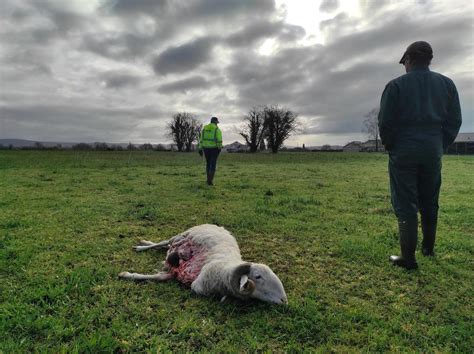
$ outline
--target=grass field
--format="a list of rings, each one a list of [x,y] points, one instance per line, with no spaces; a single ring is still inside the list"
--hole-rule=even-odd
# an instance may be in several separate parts
[[[197,154],[144,152],[0,151],[0,352],[149,351],[336,351],[414,351],[471,352],[474,347],[474,238],[474,157],[445,156],[443,162],[443,182],[436,259],[426,259],[418,252],[419,271],[407,272],[389,265],[388,255],[399,252],[396,221],[390,206],[387,171],[387,156],[382,154],[286,153],[271,155],[224,154],[219,161],[215,187],[205,186],[203,163]],[[150,272],[159,268],[165,252],[134,253],[131,248],[140,239],[161,240],[201,223],[213,223],[224,226],[237,237],[244,259],[269,264],[285,284],[290,306],[282,307],[256,302],[244,303],[234,300],[221,303],[216,299],[199,297],[176,282],[160,283],[118,281],[117,274],[121,271]]]

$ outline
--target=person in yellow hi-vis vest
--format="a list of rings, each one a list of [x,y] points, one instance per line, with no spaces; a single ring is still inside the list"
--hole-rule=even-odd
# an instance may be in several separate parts
[[[204,126],[201,132],[199,142],[198,149],[200,156],[204,155],[206,159],[207,185],[213,185],[213,181],[216,169],[217,159],[221,151],[222,147],[222,133],[217,125],[219,121],[217,117],[212,117],[210,124]]]

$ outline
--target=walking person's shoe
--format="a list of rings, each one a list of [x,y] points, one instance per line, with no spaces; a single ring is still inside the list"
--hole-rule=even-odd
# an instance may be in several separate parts
[[[418,267],[415,257],[415,253],[417,242],[418,223],[416,218],[412,220],[399,220],[399,236],[400,240],[401,256],[395,256],[393,255],[389,257],[390,262],[394,265],[404,268],[408,270],[417,269]]]
[[[209,184],[209,171],[206,171],[206,183]]]
[[[436,237],[437,221],[437,217],[424,217],[422,214],[421,220],[423,236],[422,245],[422,254],[425,256],[435,256],[434,250],[434,246]]]
[[[208,174],[207,184],[209,185],[213,185],[213,182],[215,171],[210,171]]]

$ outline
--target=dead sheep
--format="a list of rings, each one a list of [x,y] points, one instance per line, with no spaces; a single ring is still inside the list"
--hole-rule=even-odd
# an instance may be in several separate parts
[[[211,296],[215,295],[222,296],[222,301],[229,295],[243,300],[251,298],[275,304],[287,304],[287,297],[281,281],[267,265],[242,261],[239,247],[234,237],[225,228],[209,224],[204,224],[192,228],[167,240],[157,243],[142,240],[140,245],[133,248],[137,251],[142,251],[154,248],[168,248],[165,264],[166,271],[151,275],[125,272],[119,274],[120,279],[165,281],[175,279],[191,288],[195,293],[205,296]]]

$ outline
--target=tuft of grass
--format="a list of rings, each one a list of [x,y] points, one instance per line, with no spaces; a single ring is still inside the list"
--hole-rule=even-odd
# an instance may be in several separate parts
[[[474,346],[473,332],[474,226],[472,156],[444,156],[436,259],[424,258],[418,252],[419,271],[408,272],[389,266],[387,256],[399,250],[396,221],[391,209],[386,156],[382,154],[284,153],[276,155],[226,154],[220,155],[214,188],[205,185],[205,167],[197,154],[155,152],[0,151],[0,352],[80,352],[171,351],[240,352],[244,351],[371,352],[470,352]],[[201,223],[214,223],[228,228],[238,240],[244,259],[268,264],[283,280],[289,299],[289,307],[277,307],[257,302],[244,303],[233,299],[221,304],[217,299],[199,297],[176,282],[160,283],[138,283],[119,281],[116,275],[121,271],[152,272],[160,268],[165,252],[135,253],[130,248],[141,239],[162,240]]]

